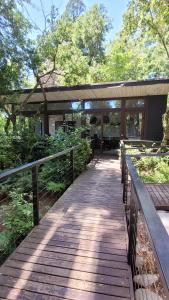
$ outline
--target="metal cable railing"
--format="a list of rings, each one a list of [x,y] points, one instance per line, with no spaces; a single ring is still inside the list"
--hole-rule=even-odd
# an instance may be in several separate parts
[[[125,165],[123,199],[124,203],[125,203],[129,237],[128,254],[128,261],[132,269],[136,298],[141,299],[160,299],[158,300],[169,299],[169,236],[156,210],[149,193],[145,187],[138,174],[133,162],[133,158],[148,157],[156,156],[152,153],[144,153],[146,154],[128,155],[125,156]],[[161,157],[165,157],[169,155],[163,153],[159,153],[155,155]]]
[[[125,155],[128,154],[132,155],[135,154],[144,154],[145,152],[150,153],[150,152],[154,153],[158,151],[163,152],[161,151],[165,151],[166,147],[169,147],[169,145],[163,146],[161,146],[161,142],[157,141],[141,140],[123,140],[120,142],[121,156],[121,169],[122,171],[121,176],[121,180],[122,184],[124,182],[125,172]]]
[[[40,220],[48,210],[58,199],[61,195],[81,172],[85,167],[89,161],[89,159],[83,157],[83,146],[78,145],[55,154],[21,166],[4,172],[0,174],[0,253],[0,261],[3,262],[4,258],[15,248],[30,230],[34,226],[38,225]]]

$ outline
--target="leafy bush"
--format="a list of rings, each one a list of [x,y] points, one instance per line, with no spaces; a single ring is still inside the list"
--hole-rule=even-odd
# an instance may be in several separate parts
[[[3,206],[3,216],[4,222],[3,224],[5,229],[4,231],[0,233],[0,251],[4,256],[9,254],[16,246],[27,234],[32,228],[33,227],[32,210],[32,204],[24,200],[24,195],[17,192],[11,192],[10,195],[10,200],[11,200],[9,204]]]
[[[23,131],[20,137],[9,136],[7,139],[6,145],[4,149],[4,159],[6,159],[6,165],[2,166],[11,167],[26,162],[30,160],[35,160],[59,152],[76,145],[81,145],[80,149],[76,150],[74,155],[75,161],[75,170],[76,176],[85,168],[86,164],[89,160],[91,152],[90,145],[88,141],[81,138],[82,128],[77,129],[69,132],[64,132],[62,128],[58,130],[55,136],[44,136],[42,137],[34,135],[31,131],[30,136],[30,142],[29,140],[29,136],[26,130]],[[71,182],[71,177],[67,175],[70,171],[70,153],[62,158],[56,159],[44,164],[40,169],[40,187],[48,187],[49,180],[57,183],[61,183],[65,185],[65,189]],[[20,193],[29,193],[30,195],[32,185],[31,174],[27,172],[23,172],[15,176],[10,178],[4,182],[0,184],[0,197],[6,197],[9,193],[15,189]],[[12,163],[7,159],[9,155],[15,161]],[[6,148],[9,146],[9,149]]]
[[[9,203],[3,206],[4,231],[0,235],[0,252],[4,254],[4,256],[8,255],[29,231],[33,227],[32,212],[32,204],[28,202],[32,197],[32,180],[30,171],[26,171],[17,174],[16,176],[10,177],[0,184],[0,195],[1,199],[7,196],[9,200]],[[81,138],[82,129],[78,129],[66,133],[61,129],[57,131],[55,136],[36,137],[33,135],[29,142],[28,136],[16,137],[10,137],[3,150],[5,155],[3,159],[8,158],[9,153],[11,153],[12,161],[14,157],[14,164],[9,161],[2,167],[12,167],[18,164],[41,158],[45,156],[51,155],[76,145],[80,145],[80,148],[74,151],[74,159],[75,175],[78,175],[81,171],[85,169],[86,165],[89,160],[91,152],[90,145],[88,141]],[[71,183],[72,175],[71,177],[72,168],[70,158],[70,152],[68,154],[50,161],[39,167],[39,186],[40,191],[55,193],[62,193]],[[46,200],[46,208],[50,201],[45,194]],[[0,151],[2,148],[1,144]]]
[[[64,183],[58,183],[51,181],[47,184],[47,187],[48,191],[55,192],[60,192],[65,190],[66,186]]]
[[[73,132],[66,133],[61,129],[59,129],[55,136],[50,137],[46,137],[48,146],[47,153],[49,155],[59,152],[76,145],[80,145],[80,148],[74,151],[74,160],[75,174],[76,176],[85,169],[86,165],[89,160],[91,152],[90,144],[86,139],[81,139],[81,135],[82,129],[77,129]],[[48,189],[50,181],[54,183],[64,184],[65,188],[71,183],[71,176],[70,153],[63,156],[58,159],[55,159],[43,165],[40,172],[40,184],[43,188],[44,185]]]
[[[27,197],[25,198],[28,198],[28,194],[30,194],[32,189],[32,180],[30,172],[22,172],[20,173],[19,173],[13,177],[10,177],[6,180],[5,181],[0,183],[0,196],[2,199],[8,197],[11,191],[17,191],[17,193],[22,193],[27,194]]]
[[[143,157],[139,159],[134,158],[133,160],[135,165],[137,168],[139,174],[143,181],[144,182],[149,183],[147,182],[158,183],[169,183],[169,157],[167,156],[165,157]]]
[[[24,200],[24,194],[20,194],[17,192],[11,192],[10,195],[10,202],[4,209],[4,225],[6,230],[10,232],[13,241],[17,241],[18,238],[27,234],[33,226],[32,213],[33,208],[32,207],[32,203],[28,203],[28,202]]]

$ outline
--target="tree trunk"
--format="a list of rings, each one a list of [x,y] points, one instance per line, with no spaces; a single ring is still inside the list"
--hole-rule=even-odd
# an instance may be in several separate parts
[[[165,113],[164,113],[162,121],[163,125],[163,135],[162,146],[165,146],[169,144],[169,109],[168,107]]]

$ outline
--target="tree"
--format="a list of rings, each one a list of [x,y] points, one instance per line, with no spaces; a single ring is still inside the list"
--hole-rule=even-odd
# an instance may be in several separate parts
[[[70,85],[82,83],[89,81],[91,82],[97,80],[98,76],[96,76],[96,69],[99,69],[99,65],[104,59],[104,38],[106,33],[109,29],[109,22],[106,15],[106,12],[102,6],[95,5],[87,11],[83,12],[83,14],[77,15],[75,10],[74,15],[76,14],[76,18],[72,19],[68,13],[64,13],[61,17],[56,20],[52,29],[47,32],[39,39],[37,48],[39,49],[38,52],[41,57],[41,62],[43,66],[52,65],[52,61],[53,59],[51,53],[56,57],[55,70],[51,71],[57,73],[56,80],[57,83],[65,85]],[[77,4],[82,2],[76,1]],[[90,31],[88,29],[90,23]],[[70,4],[75,2],[70,1]]]
[[[15,131],[16,123],[16,116],[18,112],[15,105],[13,104],[17,101],[16,97],[16,93],[11,95],[11,91],[20,89],[23,85],[25,81],[26,74],[25,69],[25,61],[24,61],[26,49],[27,49],[28,41],[26,37],[29,30],[31,26],[29,22],[25,18],[19,9],[21,2],[22,4],[26,1],[5,0],[7,1],[1,1],[0,6],[0,94],[5,96],[1,97],[0,107],[0,111],[4,112],[6,117],[6,123],[5,127],[7,132],[11,122],[13,124],[13,128]]]
[[[130,0],[127,11],[124,16],[123,30],[123,34],[128,38],[134,38],[136,41],[141,40],[145,40],[145,47],[149,48],[151,52],[157,54],[157,48],[161,54],[160,61],[158,55],[156,55],[154,60],[156,65],[158,66],[156,76],[159,76],[158,72],[161,71],[161,61],[163,61],[163,77],[169,74],[168,66],[169,64],[169,1],[167,0]],[[169,135],[169,128],[168,124],[169,114],[169,110],[167,110],[163,117],[164,131],[163,144],[167,144]],[[163,55],[163,60],[161,59]]]
[[[65,14],[72,19],[73,19],[73,21],[85,12],[86,8],[82,0],[69,0],[66,6]]]
[[[41,106],[44,112],[47,110],[47,98],[45,88],[49,83],[71,85],[88,81],[94,81],[98,79],[97,70],[99,70],[99,64],[104,61],[104,37],[109,28],[109,22],[106,15],[106,12],[103,6],[95,5],[86,12],[84,5],[81,0],[70,0],[63,15],[59,16],[57,8],[52,5],[50,14],[46,16],[42,5],[42,10],[44,17],[45,28],[41,32],[36,41],[30,41],[27,37],[27,33],[30,28],[30,25],[24,18],[17,8],[16,2],[13,0],[13,12],[20,15],[18,26],[22,28],[21,32],[17,28],[18,36],[18,40],[13,41],[14,48],[13,51],[14,55],[8,60],[7,58],[5,67],[9,69],[12,73],[11,78],[4,93],[9,95],[4,97],[1,103],[1,109],[3,109],[8,117],[6,131],[8,131],[9,125],[12,122],[14,131],[16,127],[16,117],[18,113],[28,102],[34,92],[39,86],[42,91],[43,98]],[[26,97],[22,104],[20,109],[13,105],[17,100],[17,95],[10,95],[9,91],[16,90],[21,90],[24,85],[24,77],[28,72],[33,74],[35,82],[31,92]],[[10,39],[6,40],[7,47],[10,47],[7,42],[12,39],[13,33],[9,32]],[[13,103],[7,106],[6,103]],[[11,59],[15,56],[15,60]],[[16,66],[16,58],[18,58]],[[8,4],[11,2],[7,0]],[[11,80],[13,75],[13,81]],[[27,28],[23,26],[28,26]]]
[[[24,53],[27,47],[26,36],[30,27],[30,23],[27,21],[19,10],[18,7],[19,2],[14,0],[8,0],[4,1],[1,1],[0,6],[0,93],[3,94],[3,92],[19,87],[23,81],[25,76],[24,69]]]
[[[107,81],[120,81],[127,80],[136,79],[138,75],[139,61],[138,51],[133,51],[133,49],[130,44],[127,48],[122,38],[115,38],[114,40],[109,46],[106,52],[105,59],[105,63],[101,66],[102,80]],[[134,65],[138,67],[133,67]]]
[[[89,64],[92,64],[93,61],[101,62],[103,60],[104,54],[104,48],[105,36],[108,31],[109,30],[111,25],[109,20],[108,20],[105,8],[101,5],[93,5],[88,11],[77,19],[74,26],[73,39],[73,41],[78,48],[80,48],[83,53],[83,55],[87,56],[89,60]]]
[[[152,43],[152,46],[159,43],[163,48],[165,52],[168,59],[169,59],[169,4],[168,0],[130,0],[127,11],[124,15],[123,26],[123,33],[125,32],[127,36],[131,36],[138,40],[138,39],[143,38],[147,41],[149,41],[150,46]]]

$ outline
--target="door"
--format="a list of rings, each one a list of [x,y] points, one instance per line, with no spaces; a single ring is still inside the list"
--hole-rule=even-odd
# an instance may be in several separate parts
[[[144,123],[143,112],[126,112],[125,123],[125,134],[126,138],[131,139],[142,139],[144,135],[143,129],[145,128],[143,127]]]
[[[103,131],[102,129],[103,134],[102,138],[103,150],[105,152],[109,152],[111,153],[113,149],[115,149],[119,148],[120,133],[121,127],[121,113],[119,112],[108,112],[103,114]]]
[[[100,114],[94,113],[90,113],[92,114],[86,114],[86,122],[88,133],[88,134],[90,137],[94,142],[94,148],[102,151],[102,115]]]
[[[86,124],[88,128],[89,132],[88,132],[90,137],[94,140],[94,147],[102,152],[110,152],[114,149],[116,149],[119,147],[120,133],[121,120],[121,116],[120,112],[104,112],[106,113],[99,114],[95,113],[91,114],[86,114]]]

